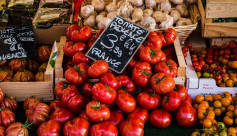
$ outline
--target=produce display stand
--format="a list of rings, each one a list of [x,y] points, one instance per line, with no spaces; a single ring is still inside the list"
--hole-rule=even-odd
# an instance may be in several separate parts
[[[182,53],[180,44],[178,36],[177,36],[174,42],[175,52],[176,50],[177,59],[179,64],[177,77],[175,78],[174,79],[176,84],[182,84],[184,85],[186,77],[186,65],[183,54]],[[63,68],[62,66],[64,53],[63,51],[63,47],[66,41],[66,37],[64,36],[62,36],[59,44],[57,44],[58,50],[58,55],[55,64],[55,84],[56,84],[61,81],[66,81],[66,79],[64,77]],[[89,79],[90,82],[98,82],[98,79]]]
[[[212,38],[210,39],[210,43],[213,47],[213,45],[217,45],[219,47],[224,44],[229,44],[230,41],[233,40],[237,41],[237,37],[234,37],[230,38]]]
[[[198,0],[198,8],[200,12],[201,16],[201,19],[202,35],[204,37],[210,38],[215,37],[230,37],[237,36],[237,22],[222,22],[218,23],[216,22],[212,22],[212,19],[215,18],[226,18],[237,17],[237,1],[235,0],[207,0],[205,10],[204,8],[201,0]]]
[[[54,100],[54,95],[53,91],[54,86],[53,81],[54,74],[54,70],[48,62],[48,64],[45,73],[45,82],[0,82],[0,86],[4,91],[5,93],[9,95],[14,96],[17,102],[23,101],[28,97],[34,95],[38,97],[41,101],[50,101]],[[53,53],[53,48],[50,57],[50,59]]]

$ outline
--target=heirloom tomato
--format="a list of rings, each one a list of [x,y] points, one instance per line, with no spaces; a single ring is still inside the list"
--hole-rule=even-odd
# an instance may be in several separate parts
[[[50,110],[50,114],[56,110],[60,108],[63,108],[61,104],[61,101],[58,99],[53,101],[49,104]]]
[[[133,80],[128,77],[129,76],[123,75],[119,75],[121,76],[117,76],[116,78],[118,82],[118,88],[124,90],[129,93],[131,94],[135,92],[136,88],[136,86]]]
[[[99,101],[104,104],[110,104],[115,101],[116,95],[117,95],[116,90],[115,90],[109,86],[105,84],[105,85],[101,83],[97,83],[93,86],[92,90],[92,93],[95,98]]]
[[[7,128],[13,123],[15,123],[15,115],[11,110],[4,108],[0,108],[0,126],[4,126],[2,127]]]
[[[39,70],[39,71],[35,76],[35,81],[39,81],[37,82],[41,81],[45,81],[45,74],[46,70],[44,69],[43,69]]]
[[[77,90],[78,92],[78,87],[75,85],[67,83],[69,82],[62,81],[57,84],[56,85],[54,91],[55,95],[60,99],[61,99],[62,95],[69,90]]]
[[[120,123],[119,128],[120,135],[127,136],[143,136],[144,132],[143,127],[144,129],[144,121],[141,119],[137,117],[131,117],[127,119]]]
[[[21,69],[25,69],[27,66],[27,62],[25,58],[20,58],[22,59],[14,59],[10,60],[10,62],[8,64],[8,68],[14,72],[17,72],[21,67]]]
[[[43,103],[36,103],[34,104],[30,107],[30,108],[25,111],[25,114],[29,123],[33,123],[32,126],[37,127],[44,122],[46,122],[49,116],[50,108],[47,104]]]
[[[181,97],[180,97],[178,92],[174,91],[170,92],[164,95],[164,97],[162,99],[162,105],[165,110],[169,111],[173,111],[175,110],[180,106],[181,102]]]
[[[73,64],[76,64],[85,63],[89,65],[91,62],[91,60],[87,57],[86,57],[84,53],[80,52],[77,52],[74,56],[73,54],[72,60]]]
[[[0,126],[0,136],[5,136],[5,134],[6,128],[5,128],[2,126]]]
[[[12,111],[18,110],[17,109],[17,103],[15,99],[15,98],[10,95],[5,94],[5,95],[0,105],[1,105],[2,108],[6,108]]]
[[[88,72],[89,76],[93,78],[97,78],[101,76],[101,75],[105,73],[109,70],[109,66],[107,62],[104,60],[96,60],[95,63],[94,63],[89,67]]]
[[[126,68],[127,69],[130,71],[132,71],[134,69],[135,65],[139,63],[140,61],[141,63],[141,61],[137,59],[134,57],[133,57],[128,64]]]
[[[71,112],[77,113],[81,111],[85,108],[86,104],[84,97],[77,91],[75,90],[69,90],[63,94],[61,100],[61,104],[64,108],[68,108]]]
[[[108,120],[110,116],[110,109],[103,104],[99,103],[101,102],[96,101],[92,101],[86,105],[86,115],[91,121],[96,122],[100,122]]]
[[[179,85],[175,85],[175,87],[173,91],[179,92],[178,93],[181,98],[182,103],[184,100],[185,102],[186,97],[187,99],[188,93],[188,92],[185,86],[181,84],[177,84]]]
[[[170,112],[167,111],[162,109],[156,109],[152,111],[150,115],[150,122],[154,127],[162,129],[167,128],[169,125],[170,127],[170,125],[172,121],[172,117],[170,113]]]
[[[12,75],[13,73],[8,67],[4,66],[0,68],[0,80],[1,82],[12,78]]]
[[[65,79],[70,83],[77,85],[83,84],[85,82],[89,79],[88,70],[89,66],[85,63],[81,63],[79,64],[74,66],[74,68],[69,68],[71,69],[66,70],[65,75]]]
[[[101,83],[108,86],[112,88],[116,91],[118,88],[118,82],[116,78],[113,74],[109,73],[104,73],[104,75],[103,73],[99,79],[99,83]]]
[[[121,122],[125,120],[124,119],[123,115],[119,112],[115,111],[111,111],[110,114],[110,118],[107,120],[109,121],[118,127]]]
[[[67,41],[71,41],[71,33],[75,30],[81,29],[81,26],[80,26],[76,24],[72,24],[74,25],[70,25],[67,29],[66,33],[66,37]]]
[[[139,57],[141,61],[147,62],[151,65],[155,65],[157,63],[161,61],[161,58],[164,53],[159,49],[160,48],[146,46],[146,47],[143,48],[140,52],[140,53]]]
[[[0,67],[6,66],[7,65],[9,60],[1,60],[0,63]]]
[[[2,102],[5,96],[5,94],[2,88],[0,86],[0,104]]]
[[[18,122],[11,124],[6,130],[5,135],[8,136],[29,136],[29,133],[27,129],[32,124],[28,124],[27,120],[26,123],[23,125],[22,123]]]
[[[96,39],[96,35],[93,35],[89,40],[87,43],[88,50],[89,49],[93,46],[93,45],[95,42],[97,38]]]
[[[118,90],[117,92],[117,96],[115,102],[122,111],[128,113],[132,112],[135,108],[136,106],[136,102],[134,98],[128,93],[127,93],[123,90]]]
[[[72,58],[70,57],[72,57],[78,52],[86,53],[87,49],[87,48],[86,44],[81,42],[75,43],[71,41],[69,41],[65,43],[63,47],[64,54],[68,57]]]
[[[78,117],[74,118],[75,119],[69,121],[65,124],[63,128],[63,132],[64,136],[88,136],[90,127],[90,123],[85,119],[81,117]]]
[[[81,28],[83,29],[73,30],[70,36],[72,41],[75,42],[85,42],[89,40],[92,35],[92,31],[91,31],[90,27],[86,26],[85,27]]]
[[[87,83],[86,81],[83,85],[83,89],[82,90],[85,95],[89,97],[92,97],[93,96],[92,91],[93,83],[87,81]]]
[[[55,120],[50,120],[48,121],[43,123],[38,127],[37,132],[37,136],[60,136],[61,126],[60,122],[59,122]]]
[[[149,63],[147,62],[141,62],[137,64],[136,63],[135,67],[132,72],[132,77],[133,79],[136,84],[142,87],[145,87],[149,85],[150,79],[152,75],[152,69]]]
[[[154,109],[160,106],[161,104],[161,97],[157,94],[154,93],[156,92],[150,93],[146,92],[142,92],[138,95],[137,100],[138,104],[142,107],[146,109]]]
[[[155,73],[159,73],[160,72],[165,73],[165,74],[170,76],[173,77],[173,78],[177,76],[177,64],[172,60],[166,60],[165,62],[161,61],[163,62],[159,62],[156,64],[154,69]]]
[[[66,70],[74,67],[74,65],[72,61],[68,61],[70,62],[67,62],[63,69],[63,73],[65,73]]]
[[[145,41],[144,44],[145,46],[154,47],[158,49],[161,49],[162,47],[162,41],[160,37],[154,32],[150,32],[148,36],[148,41]]]
[[[162,42],[162,45],[165,46],[172,44],[176,38],[177,34],[175,30],[176,29],[171,28],[167,28],[169,29],[166,29],[164,33],[166,33],[164,35],[159,31],[158,30],[157,35],[161,38]]]
[[[33,73],[27,70],[21,69],[18,71],[16,71],[18,72],[14,75],[13,80],[15,80],[19,82],[30,82],[35,80],[35,77]]]
[[[65,123],[75,118],[74,112],[73,114],[71,111],[70,111],[64,108],[60,108],[56,110],[50,115],[49,120],[54,120],[58,121],[61,125],[62,126],[64,126]]]
[[[38,97],[34,96],[29,96],[31,97],[26,98],[23,105],[23,109],[26,110],[30,108],[35,104],[33,103],[41,103],[41,101]]]
[[[47,67],[47,63],[43,63],[39,66],[38,71],[40,71],[42,69],[46,69]]]
[[[36,58],[39,62],[43,62],[48,61],[51,54],[51,52],[52,48],[48,46],[40,46],[37,50],[37,54]]]
[[[39,65],[37,61],[36,60],[28,59],[27,62],[27,70],[31,71],[32,73],[36,73],[38,71]]]
[[[156,74],[152,76],[150,83],[151,87],[156,93],[161,94],[165,94],[172,91],[173,90],[175,86],[175,82],[173,78],[172,77],[167,75],[163,73],[156,73]]]
[[[103,121],[103,122],[93,125],[90,129],[90,136],[103,136],[101,135],[108,136],[106,135],[111,136],[118,136],[119,134],[118,135],[118,130],[116,126],[112,123],[108,121]]]
[[[137,117],[143,120],[145,122],[143,123],[148,123],[149,119],[149,114],[148,110],[140,107],[136,107],[130,114],[129,112],[128,118],[133,117]]]

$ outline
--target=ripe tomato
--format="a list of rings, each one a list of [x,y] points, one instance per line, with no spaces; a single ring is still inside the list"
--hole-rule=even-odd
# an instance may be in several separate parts
[[[131,94],[135,92],[136,88],[136,86],[133,80],[129,78],[130,77],[123,75],[119,75],[121,76],[117,76],[116,78],[118,82],[118,88],[124,90],[129,93]]]
[[[17,109],[17,103],[15,99],[15,98],[9,95],[5,94],[5,95],[0,105],[2,108],[6,108],[12,111],[18,110]]]
[[[72,31],[76,30],[81,29],[81,26],[80,26],[76,24],[72,25],[71,25],[67,28],[66,37],[67,41],[71,41],[71,35]]]
[[[147,62],[151,65],[155,65],[157,63],[161,61],[161,56],[162,58],[163,53],[159,48],[155,47],[152,48],[152,47],[147,46],[143,48],[140,52],[140,53],[139,57],[141,61]]]
[[[137,63],[141,62],[141,61],[137,59],[134,57],[133,57],[128,64],[126,68],[127,69],[130,71],[132,71]]]
[[[75,119],[75,115],[71,112],[68,110],[64,108],[60,108],[56,110],[50,115],[49,120],[54,120],[58,121],[61,125],[62,126],[64,126],[64,124],[67,124],[65,123],[73,119],[74,117]]]
[[[162,109],[156,109],[152,111],[150,115],[150,122],[154,127],[163,129],[168,127],[168,125],[169,127],[172,121],[172,117],[170,113],[169,112]]]
[[[61,104],[64,108],[68,108],[71,111],[75,113],[77,113],[83,110],[84,109],[86,104],[85,99],[78,91],[74,90],[70,90],[65,93],[63,95],[61,99]]]
[[[37,136],[44,136],[46,135],[50,136],[48,135],[53,136],[59,136],[60,134],[61,129],[61,125],[60,122],[59,122],[55,120],[49,120],[49,121],[42,123],[37,130]]]
[[[15,135],[19,136],[20,135],[25,136],[29,136],[29,133],[27,128],[31,125],[27,123],[29,122],[27,122],[23,125],[22,123],[18,122],[11,124],[6,130],[5,135],[8,136]]]
[[[90,97],[94,96],[92,94],[92,90],[93,84],[92,83],[87,81],[87,83],[86,81],[83,85],[83,89],[82,90],[86,96]]]
[[[135,136],[143,136],[144,132],[143,127],[144,129],[144,121],[141,119],[137,117],[131,117],[127,119],[120,123],[119,128],[120,135]]]
[[[196,124],[197,120],[197,113],[195,109],[190,104],[186,102],[183,102],[180,106],[177,111],[176,119],[178,124],[183,127],[190,127]]]
[[[181,98],[182,103],[186,98],[187,98],[188,94],[187,90],[185,86],[181,84],[177,84],[179,85],[175,85],[175,87],[173,91],[177,91],[179,95]]]
[[[104,105],[103,103],[103,106],[100,102],[96,101],[92,101],[86,105],[86,115],[91,121],[96,122],[100,122],[108,120],[110,116],[110,112],[109,108]]]
[[[89,65],[91,62],[91,60],[87,57],[86,57],[84,53],[80,52],[77,52],[77,53],[73,55],[72,60],[73,64],[76,65],[81,63],[85,63]]]
[[[107,72],[109,68],[108,63],[104,60],[96,60],[94,64],[93,64],[89,67],[88,72],[89,76],[93,78],[97,78],[101,76],[102,74]]]
[[[125,120],[124,119],[123,115],[119,112],[115,111],[111,111],[110,114],[110,118],[107,120],[109,121],[118,127],[121,122]]]
[[[194,67],[195,71],[197,72],[201,72],[202,71],[202,67],[199,65],[198,65]]]
[[[147,124],[149,120],[149,114],[148,110],[145,109],[140,107],[136,107],[130,114],[129,112],[128,118],[133,117],[137,117],[143,120],[145,125],[146,122]]]
[[[99,83],[101,83],[108,86],[112,88],[116,91],[118,87],[118,82],[114,75],[110,73],[106,73],[102,74],[102,75],[99,80]]]
[[[89,75],[88,77],[89,71],[89,66],[85,63],[81,63],[79,64],[74,66],[74,68],[69,68],[71,69],[66,70],[65,75],[66,80],[71,83],[77,85],[83,84],[85,82],[89,79]],[[88,69],[88,74],[87,72]]]
[[[39,62],[43,62],[48,61],[51,54],[51,52],[52,48],[48,46],[40,46],[37,50],[37,54],[36,58]]]
[[[185,58],[187,57],[187,53],[185,52],[183,52],[184,59]]]
[[[154,69],[155,73],[161,73],[159,72],[165,73],[165,74],[170,76],[173,77],[173,78],[177,76],[177,64],[172,60],[166,60],[165,62],[161,61],[163,62],[159,62],[156,64]]]
[[[140,86],[143,87],[145,87],[149,85],[149,82],[152,75],[152,70],[150,64],[147,62],[141,62],[137,64],[136,63],[135,67],[132,72],[132,77],[135,83]]]
[[[73,43],[75,42],[69,41],[65,43],[63,47],[64,54],[66,55],[66,56],[71,58],[72,57],[78,52],[86,53],[87,49],[87,47],[85,43],[79,42],[75,44]]]
[[[122,111],[127,113],[131,112],[135,109],[136,105],[136,102],[134,98],[128,93],[127,93],[123,90],[118,90],[117,92],[117,96],[115,102]]]
[[[211,127],[212,125],[212,121],[208,119],[204,119],[203,124],[204,127]]]
[[[173,111],[175,110],[180,106],[181,102],[181,97],[180,97],[178,92],[173,91],[171,92],[170,92],[164,95],[164,97],[162,99],[162,104],[164,109],[168,111]]]
[[[160,36],[159,36],[154,32],[150,32],[147,38],[148,38],[148,41],[145,41],[144,44],[146,46],[153,47],[157,47],[155,48],[161,49],[162,45],[162,40]]]
[[[27,62],[25,58],[20,58],[22,59],[14,59],[10,60],[10,62],[8,64],[8,68],[14,72],[15,72],[19,71],[20,67],[21,69],[25,69],[27,65]]]
[[[182,46],[182,52],[188,52],[188,47],[184,46],[183,48]]]
[[[192,43],[191,42],[187,42],[185,43],[186,47],[191,48],[192,47]]]
[[[58,99],[53,101],[49,104],[50,110],[50,114],[56,110],[60,108],[63,108],[61,104],[61,101]]]
[[[78,30],[74,30],[72,31],[70,36],[72,41],[77,42],[85,42],[89,40],[92,35],[92,31],[91,31],[90,27],[87,26],[83,27],[83,28],[79,30],[78,28]]]
[[[142,92],[138,95],[137,100],[138,104],[142,107],[146,109],[154,109],[160,106],[161,102],[161,97],[157,94],[154,93],[156,92],[152,93],[148,93]]]
[[[67,82],[62,81],[58,83],[55,87],[54,92],[56,96],[57,96],[60,100],[62,96],[66,91],[71,90],[77,90],[78,92],[78,87],[76,85],[70,84]]]
[[[232,125],[233,123],[233,118],[229,117],[230,116],[226,116],[223,118],[223,122],[227,125]]]
[[[0,126],[4,126],[2,127],[7,128],[13,123],[15,123],[15,115],[11,110],[4,108],[0,108]]]
[[[81,136],[88,136],[89,132],[90,126],[89,122],[85,119],[81,117],[78,117],[74,118],[74,119],[67,122],[63,127],[63,132],[64,136],[68,136],[81,134],[79,135]]]
[[[92,91],[92,93],[95,98],[102,103],[106,104],[110,104],[115,100],[116,96],[117,95],[116,90],[115,90],[109,86],[105,85],[104,85],[101,83],[97,83],[93,86]]]
[[[90,136],[94,136],[99,135],[97,136],[101,135],[99,136],[105,135],[109,135],[118,136],[118,130],[116,126],[112,123],[108,121],[104,121],[102,122],[94,125],[90,128],[90,132],[89,134]]]
[[[207,58],[206,61],[207,64],[209,65],[213,64],[213,59],[209,58]]]
[[[195,60],[192,64],[193,68],[194,67],[198,65],[200,65],[202,68],[203,65],[201,63],[201,65],[196,61]]]
[[[187,97],[183,102],[186,102],[192,105],[193,105],[193,100],[191,96],[191,95],[188,94]]]
[[[174,89],[175,85],[174,79],[170,76],[168,76],[163,73],[156,73],[156,74],[152,76],[150,83],[151,86],[154,91],[159,94],[165,94],[172,91]]]
[[[176,29],[170,28],[169,28],[165,30],[165,35],[164,35],[160,32],[158,30],[157,35],[161,38],[162,42],[162,45],[165,46],[172,44],[176,38],[177,34],[175,30]]]
[[[202,95],[196,95],[195,97],[195,101],[196,103],[200,103],[204,100],[204,96]]]
[[[29,109],[34,103],[41,103],[40,99],[38,97],[34,96],[31,96],[29,97],[24,101],[23,108],[25,110]]]

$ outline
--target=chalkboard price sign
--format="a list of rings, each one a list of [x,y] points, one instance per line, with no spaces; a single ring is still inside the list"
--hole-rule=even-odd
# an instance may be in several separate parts
[[[37,55],[36,49],[34,36],[33,29],[32,25],[22,25],[20,26],[11,26],[5,29],[1,29],[0,32],[0,60],[12,59],[17,58],[29,57],[33,57]]]
[[[105,60],[108,62],[109,66],[110,69],[118,73],[122,73],[125,68],[131,59],[145,39],[149,33],[149,30],[146,29],[136,24],[121,17],[117,15],[116,15],[111,22],[96,41],[94,44],[86,54],[86,56],[94,60]]]

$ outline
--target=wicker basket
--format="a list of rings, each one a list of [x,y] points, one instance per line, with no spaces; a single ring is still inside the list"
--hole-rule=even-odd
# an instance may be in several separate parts
[[[194,8],[194,6],[196,10],[197,8],[195,4],[193,5],[188,5],[190,14],[190,19],[191,19],[193,23],[192,25],[185,26],[171,27],[174,28],[176,30],[177,34],[179,37],[180,42],[183,43],[189,36],[192,32],[194,30],[197,28],[197,16],[199,17],[199,15],[197,15],[195,11]],[[92,0],[84,0],[84,2],[82,2],[81,7],[85,6],[86,5],[90,5]],[[81,17],[79,17],[79,25],[83,26],[83,18]],[[105,4],[105,6],[106,6],[114,0],[104,0]],[[154,29],[150,31],[163,31],[167,29],[165,28],[161,28],[163,29]],[[99,30],[97,30],[92,28],[92,32],[95,33]],[[122,0],[117,0],[117,2],[118,2]]]

